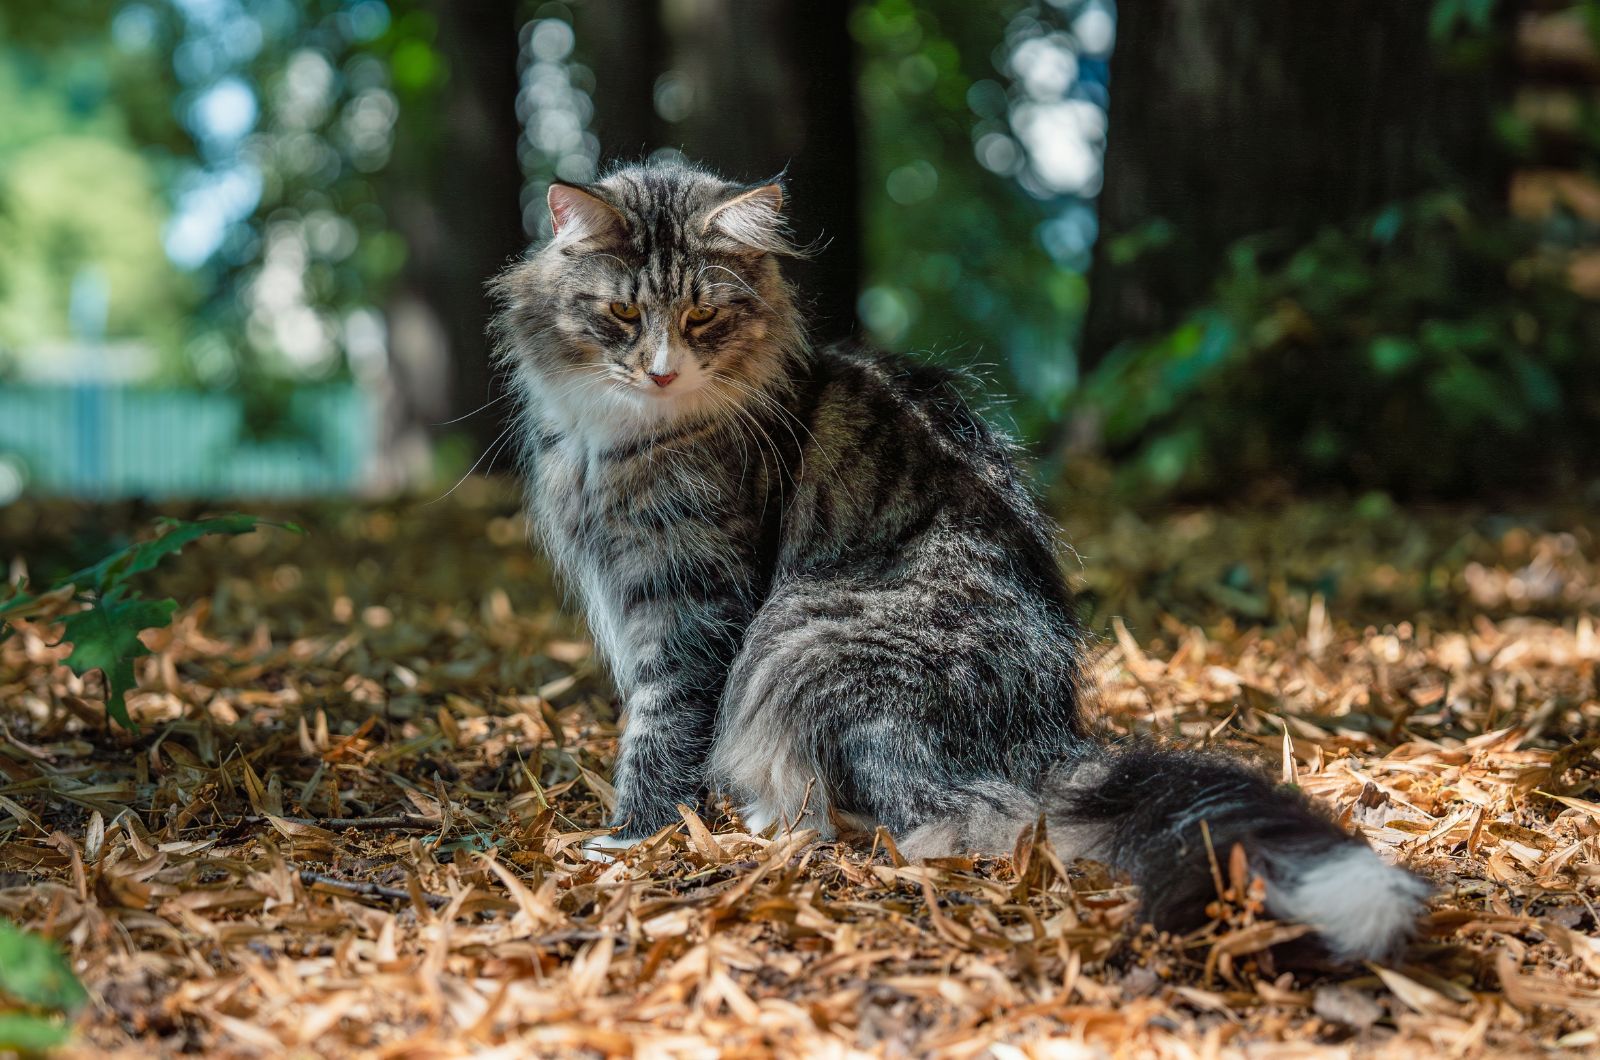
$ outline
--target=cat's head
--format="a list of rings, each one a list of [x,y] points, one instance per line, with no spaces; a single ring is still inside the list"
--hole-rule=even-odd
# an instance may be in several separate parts
[[[686,415],[734,409],[784,372],[787,362],[802,345],[800,325],[776,259],[797,253],[785,237],[780,185],[737,185],[683,164],[624,167],[593,185],[554,184],[547,196],[554,236],[496,283],[504,308],[497,321],[501,352],[539,403],[600,431],[661,423]]]

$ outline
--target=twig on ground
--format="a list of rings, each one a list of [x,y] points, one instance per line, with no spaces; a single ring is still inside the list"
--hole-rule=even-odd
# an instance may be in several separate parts
[[[369,882],[345,880],[307,870],[301,870],[299,874],[302,883],[309,887],[325,886],[345,891],[357,895],[380,898],[391,901],[409,902],[413,899],[410,891],[380,886]],[[432,908],[442,908],[450,903],[448,897],[419,890],[422,899]]]
[[[403,814],[397,815],[339,818],[285,817],[278,818],[289,823],[310,825],[332,830],[352,828],[403,828],[419,830],[428,830],[438,827],[439,822],[420,815]],[[258,823],[267,819],[257,814],[244,817],[245,822]]]

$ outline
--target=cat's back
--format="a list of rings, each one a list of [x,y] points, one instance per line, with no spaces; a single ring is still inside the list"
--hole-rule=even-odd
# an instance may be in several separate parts
[[[858,554],[881,552],[886,559],[904,560],[925,543],[951,540],[951,534],[1054,565],[1051,533],[1018,469],[1010,440],[983,420],[964,395],[969,381],[956,373],[903,356],[854,345],[835,345],[814,353],[801,414],[809,433],[802,462],[801,487],[787,519],[788,535],[826,553],[842,547]]]
[[[883,496],[909,491],[915,495],[914,508],[934,504],[944,508],[986,512],[1003,524],[1027,524],[1033,537],[1042,516],[1017,464],[1015,446],[1006,434],[989,423],[967,397],[979,388],[969,376],[904,355],[843,343],[819,351],[813,412],[816,442],[836,461],[849,461],[855,468],[854,482]]]
[[[970,463],[974,465],[1010,464],[1010,442],[983,419],[965,395],[974,388],[965,375],[903,354],[890,353],[857,343],[838,343],[815,352],[812,373],[814,391],[812,415],[825,429],[857,445],[878,443],[917,462],[918,457]]]

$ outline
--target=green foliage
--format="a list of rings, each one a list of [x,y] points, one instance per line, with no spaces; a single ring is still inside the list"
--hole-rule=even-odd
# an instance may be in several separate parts
[[[103,333],[83,337],[137,342],[176,358],[184,319],[195,303],[191,286],[166,259],[160,235],[167,213],[157,167],[139,150],[114,94],[118,86],[115,64],[101,59],[109,49],[71,49],[46,64],[17,49],[0,46],[0,243],[7,251],[0,259],[0,367],[30,348],[47,357],[50,343],[71,335],[68,312],[74,299],[101,289],[104,298]],[[98,330],[101,320],[93,319],[79,323]]]
[[[43,1052],[64,1044],[70,1035],[63,1017],[78,1011],[87,1000],[87,993],[65,960],[53,945],[0,919],[0,1049],[29,1053]]]
[[[24,1013],[0,1013],[0,1049],[13,1050],[23,1054],[42,1053],[65,1044],[71,1035],[66,1026],[47,1017]]]
[[[86,993],[67,963],[52,945],[0,919],[0,991],[9,1001],[37,1008],[63,1012],[77,1011],[87,999]]]
[[[205,536],[218,535],[234,536],[254,531],[260,525],[280,526],[298,533],[300,529],[292,524],[265,523],[252,515],[230,514],[201,521],[188,521],[164,518],[157,521],[163,532],[152,540],[136,543],[109,555],[97,563],[64,579],[75,584],[92,584],[98,591],[105,592],[119,587],[130,577],[153,569],[169,556],[177,554],[187,545]]]
[[[200,521],[161,519],[159,536],[117,550],[96,563],[62,579],[47,593],[29,597],[20,585],[12,586],[9,595],[0,600],[0,636],[7,634],[6,619],[35,618],[54,613],[61,604],[73,600],[89,606],[61,617],[63,641],[74,646],[65,664],[80,676],[99,669],[105,677],[108,715],[125,728],[135,728],[125,706],[125,693],[135,687],[134,660],[150,653],[139,638],[144,630],[167,627],[178,605],[174,599],[143,599],[129,582],[136,576],[154,570],[161,562],[204,536],[245,534],[265,525],[300,533],[300,528],[290,523],[271,523],[250,515],[232,514]]]
[[[125,693],[136,686],[133,660],[151,653],[138,638],[143,630],[168,626],[177,606],[175,599],[145,600],[127,598],[119,587],[97,597],[89,609],[65,617],[62,622],[65,640],[75,647],[65,664],[80,676],[99,669],[104,675],[107,691],[107,711],[123,727],[134,727],[125,706]]]
[[[1246,479],[1347,486],[1429,494],[1553,483],[1596,463],[1582,443],[1600,429],[1600,373],[1594,371],[1593,351],[1600,346],[1600,307],[1574,294],[1561,271],[1544,261],[1534,233],[1471,208],[1454,195],[1440,194],[1392,207],[1357,227],[1328,227],[1306,246],[1284,248],[1263,237],[1236,244],[1212,297],[1167,335],[1118,347],[1086,382],[1080,401],[1098,419],[1131,484],[1147,490],[1210,491]]]
[[[1497,0],[1434,0],[1430,15],[1429,32],[1434,40],[1442,42],[1448,41],[1457,34],[1483,34],[1489,31]]]
[[[1024,7],[1016,2],[930,3],[907,0],[873,0],[856,6],[849,26],[861,53],[860,98],[866,124],[862,201],[867,272],[860,309],[875,340],[891,348],[916,350],[961,367],[978,367],[987,384],[1015,399],[1011,411],[1023,437],[1037,437],[1061,409],[1074,380],[1073,338],[1087,302],[1087,284],[1081,270],[1056,262],[1039,241],[1039,225],[1052,215],[1049,204],[1025,191],[1014,176],[986,170],[975,158],[975,142],[986,132],[1007,132],[1008,97],[995,57],[1004,53],[1007,21]]]
[[[54,344],[69,337],[68,307],[81,292],[84,307],[107,298],[106,340],[126,340],[155,351],[166,379],[254,394],[273,379],[334,379],[346,375],[350,329],[364,335],[406,253],[386,210],[401,181],[386,179],[400,106],[424,108],[448,75],[433,45],[434,20],[409,0],[358,4],[342,0],[296,0],[292,3],[195,5],[172,0],[64,0],[60,3],[0,3],[0,247],[0,361],[49,356]],[[206,114],[216,89],[230,89],[233,132],[220,133]],[[179,266],[168,259],[168,247],[182,244]],[[163,231],[190,235],[164,243]]]
[[[401,16],[410,3],[352,4],[344,0],[298,0],[293,4],[241,5],[242,22],[259,36],[260,46],[245,55],[230,51],[228,22],[186,16],[164,27],[146,47],[175,58],[187,48],[212,57],[212,84],[234,79],[247,86],[257,109],[248,140],[238,145],[212,140],[190,121],[194,152],[204,164],[191,172],[243,165],[260,173],[252,207],[230,224],[221,244],[196,271],[207,290],[196,327],[186,345],[186,368],[193,379],[208,387],[235,389],[249,399],[253,433],[268,434],[262,416],[275,410],[254,397],[277,382],[342,379],[349,375],[347,340],[353,315],[373,313],[405,259],[406,248],[388,212],[395,195],[419,194],[388,175],[401,108],[419,100],[443,78],[432,49],[433,21]],[[155,6],[187,11],[189,6],[163,0]]]

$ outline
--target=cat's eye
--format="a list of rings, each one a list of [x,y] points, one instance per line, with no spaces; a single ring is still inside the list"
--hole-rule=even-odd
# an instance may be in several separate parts
[[[637,320],[640,316],[640,307],[635,303],[615,301],[610,304],[610,310],[617,318],[627,321]]]
[[[691,308],[686,315],[688,321],[692,324],[702,324],[711,320],[717,313],[716,307],[702,305]]]

